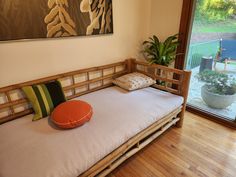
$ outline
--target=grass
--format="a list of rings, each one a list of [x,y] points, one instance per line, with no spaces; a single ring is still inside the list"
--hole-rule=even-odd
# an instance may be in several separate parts
[[[226,33],[236,33],[236,19],[229,19],[224,21],[216,22],[208,22],[203,20],[197,19],[199,20],[195,20],[193,26],[193,33]]]

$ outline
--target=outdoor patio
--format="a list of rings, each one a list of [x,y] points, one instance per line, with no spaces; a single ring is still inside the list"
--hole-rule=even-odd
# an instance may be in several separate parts
[[[201,94],[201,88],[204,84],[204,82],[198,80],[197,77],[196,77],[199,72],[199,67],[201,66],[199,66],[192,69],[191,68],[192,74],[191,79],[190,90],[188,100],[188,104],[214,114],[219,115],[231,120],[235,120],[236,116],[236,99],[235,102],[233,104],[225,109],[215,109],[208,106],[205,103],[202,99]],[[230,64],[228,64],[226,73],[232,75],[235,79],[236,77],[236,65]],[[222,63],[217,63],[217,65],[216,69],[219,71],[223,71],[224,69],[224,64]]]

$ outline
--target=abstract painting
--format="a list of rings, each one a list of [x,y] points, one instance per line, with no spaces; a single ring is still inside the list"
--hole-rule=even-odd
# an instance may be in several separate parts
[[[0,0],[0,41],[16,40],[23,39],[52,38],[93,35],[106,34],[114,33],[113,32],[112,0]]]

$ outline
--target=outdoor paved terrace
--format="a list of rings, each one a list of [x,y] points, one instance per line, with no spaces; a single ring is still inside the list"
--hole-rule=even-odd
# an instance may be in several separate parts
[[[199,67],[196,67],[191,70],[192,72],[190,87],[189,95],[188,100],[188,104],[206,111],[214,114],[219,115],[231,120],[235,120],[236,116],[236,99],[235,102],[233,104],[225,109],[215,109],[208,106],[206,104],[202,99],[201,94],[201,88],[205,83],[201,81],[198,80],[197,77],[196,77],[199,72]],[[226,73],[231,75],[236,78],[236,65],[228,64],[227,66]],[[222,63],[217,63],[216,68],[219,71],[224,71],[224,64]]]

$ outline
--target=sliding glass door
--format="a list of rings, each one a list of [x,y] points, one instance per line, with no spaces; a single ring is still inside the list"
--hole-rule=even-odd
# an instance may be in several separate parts
[[[186,64],[185,68],[192,71],[192,74],[188,102],[188,106],[190,107],[220,118],[225,119],[232,122],[236,122],[236,47],[236,0],[197,0],[194,15],[193,23]]]

